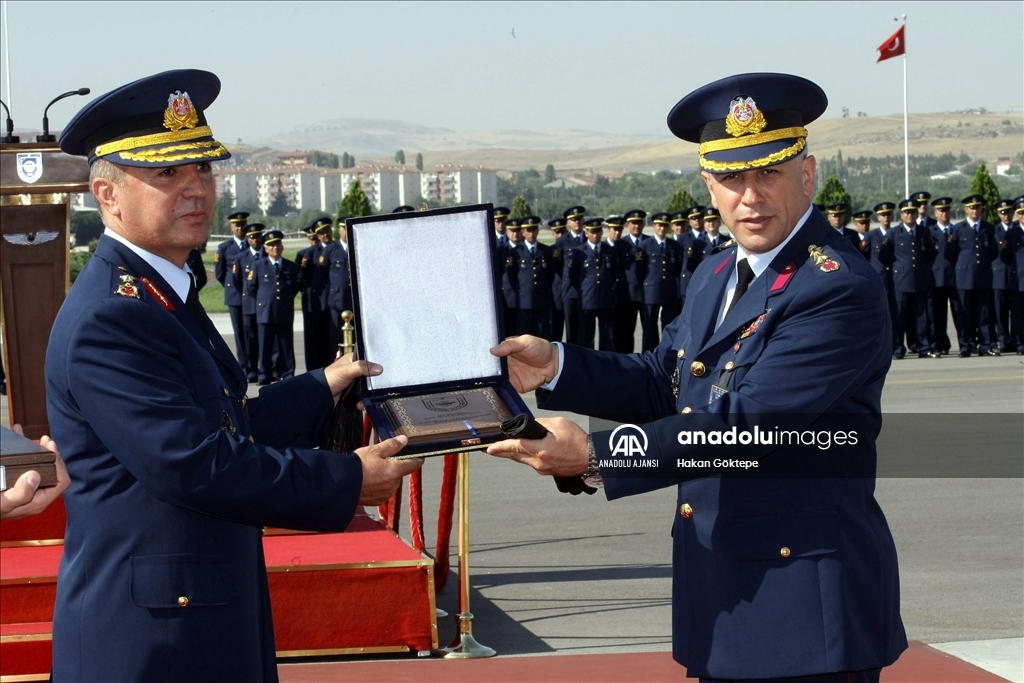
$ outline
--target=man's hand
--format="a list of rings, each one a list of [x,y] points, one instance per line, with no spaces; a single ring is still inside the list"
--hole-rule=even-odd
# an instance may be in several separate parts
[[[407,437],[400,435],[380,443],[358,449],[354,452],[362,460],[363,474],[362,488],[359,501],[360,505],[376,506],[385,503],[397,489],[403,477],[419,469],[423,463],[423,459],[419,458],[402,460],[387,460],[391,456],[396,455],[408,442]]]
[[[56,444],[45,434],[40,440],[40,445],[56,454],[55,462],[57,481],[57,486],[43,489],[39,489],[40,475],[35,471],[28,471],[20,476],[14,486],[0,493],[0,519],[6,520],[22,518],[40,513],[58,498],[70,486],[70,479],[63,461],[59,454]],[[15,424],[11,429],[20,435],[24,435],[21,425]]]
[[[499,357],[507,357],[510,379],[513,386],[519,393],[526,393],[535,390],[543,384],[551,381],[557,375],[559,354],[555,345],[543,339],[528,335],[524,335],[503,340],[497,347],[489,349],[492,354]]]
[[[542,418],[537,420],[549,430],[549,434],[540,440],[510,439],[493,444],[486,449],[488,454],[511,459],[529,465],[542,475],[563,476],[577,476],[582,474],[588,469],[588,456],[587,433],[575,423],[564,418]]]
[[[382,374],[384,368],[378,364],[365,361],[353,361],[353,354],[348,354],[336,360],[324,369],[326,379],[336,402],[340,395],[353,381],[362,376],[376,376]]]

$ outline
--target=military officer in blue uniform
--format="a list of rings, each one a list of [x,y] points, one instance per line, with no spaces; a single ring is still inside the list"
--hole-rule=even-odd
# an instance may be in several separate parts
[[[615,328],[616,352],[631,353],[635,351],[635,336],[637,320],[644,324],[643,307],[643,283],[646,271],[646,265],[642,243],[650,237],[643,232],[647,215],[642,209],[633,209],[626,212],[623,217],[627,230],[625,235],[615,242],[619,255],[619,278],[626,283],[617,296],[617,305],[618,317]]]
[[[317,238],[314,225],[311,224],[302,229],[309,242],[307,246],[296,253],[296,262],[298,266],[300,275],[300,302],[303,320],[303,339],[305,364],[307,372],[324,366],[322,349],[324,345],[320,337],[315,331],[316,321],[311,299],[312,283],[306,279],[319,242]]]
[[[506,233],[506,221],[510,213],[509,208],[502,206],[494,208],[493,213],[494,227],[497,246],[508,246],[508,239]]]
[[[931,198],[931,194],[926,191],[919,191],[911,194],[910,198],[914,203],[917,209],[917,214],[915,221],[917,225],[930,229],[937,223],[936,218],[928,216],[928,208]]]
[[[246,239],[248,211],[231,213],[228,218],[233,237],[218,244],[214,268],[215,277],[224,289],[224,302],[228,309],[235,341],[237,360],[247,376],[255,381],[255,368],[250,372],[242,310],[242,300],[243,278],[236,259],[249,249]]]
[[[883,202],[876,205],[873,210],[879,222],[879,228],[869,231],[865,238],[865,246],[870,264],[879,277],[885,292],[890,318],[890,330],[892,337],[892,354],[902,349],[902,344],[897,337],[898,326],[895,293],[893,285],[892,269],[894,255],[891,228],[892,219],[896,209],[896,204],[892,202]]]
[[[694,230],[689,221],[685,211],[672,215],[672,223],[679,222],[689,225],[675,239],[680,244],[681,262],[678,284],[680,312],[685,304],[686,294],[689,284],[696,269],[703,260],[707,249],[703,228]]]
[[[910,350],[916,349],[920,358],[940,358],[941,354],[932,348],[932,318],[929,298],[934,285],[932,269],[937,250],[931,230],[916,224],[917,207],[913,200],[907,199],[900,202],[899,206],[902,223],[891,231],[893,246],[893,283],[897,306],[897,338],[900,345],[894,353],[894,359],[901,359],[905,356],[904,335]]]
[[[691,231],[703,233],[703,215],[705,207],[701,205],[694,205],[685,210]]]
[[[952,198],[947,196],[938,198],[931,202],[936,221],[930,228],[937,247],[937,251],[932,270],[935,283],[931,297],[933,328],[933,347],[945,356],[951,351],[952,345],[948,332],[948,320],[951,313],[956,335],[960,337],[961,321],[961,314],[956,284],[956,263],[958,259],[958,242],[954,228],[950,221]]]
[[[858,249],[866,258],[870,259],[866,238],[870,228],[872,210],[863,210],[852,213],[852,217],[854,224],[854,230],[857,231],[859,243],[856,245]]]
[[[246,237],[249,248],[236,258],[242,283],[242,307],[243,329],[247,359],[246,367],[249,381],[256,381],[259,364],[259,339],[256,302],[248,292],[247,283],[254,277],[253,272],[255,264],[266,256],[263,246],[263,233],[265,229],[265,225],[261,223],[247,224],[246,231]]]
[[[848,210],[847,206],[843,202],[826,205],[826,212],[830,225],[849,241],[856,249],[860,250],[860,235],[856,230],[846,227],[847,222]]]
[[[656,213],[651,216],[654,235],[652,239],[645,240],[641,247],[644,254],[645,270],[643,284],[644,301],[643,306],[643,331],[642,350],[649,351],[657,347],[660,339],[660,333],[679,313],[679,282],[682,258],[681,246],[676,240],[668,239],[667,233],[671,217],[666,213]]]
[[[547,225],[551,232],[553,240],[551,251],[553,277],[552,282],[552,299],[551,324],[549,341],[562,341],[565,328],[563,289],[563,272],[564,268],[563,257],[564,243],[560,244],[560,240],[566,233],[566,220],[560,217],[548,220]]]
[[[582,229],[586,208],[580,205],[568,208],[562,215],[566,222],[567,232],[556,241],[555,245],[558,249],[563,262],[561,296],[563,304],[563,315],[565,327],[565,339],[570,343],[581,343],[583,313],[581,305],[580,279],[572,277],[570,271],[580,263],[580,258],[585,258],[585,254],[575,255],[587,242]]]
[[[518,332],[518,263],[515,252],[516,247],[522,240],[522,227],[518,218],[512,218],[505,221],[507,244],[498,246],[497,253],[497,265],[499,269],[504,317],[504,330],[506,336],[515,336]]]
[[[992,320],[992,264],[998,257],[999,246],[992,225],[983,219],[984,199],[979,193],[962,199],[967,217],[954,227],[958,245],[958,253],[956,265],[956,280],[961,309],[961,334],[959,340],[959,357],[969,357],[974,350],[980,355],[1001,355],[996,343]]]
[[[329,228],[327,233],[332,239],[330,245],[325,246],[324,254],[328,254],[328,246],[330,250],[328,258],[328,311],[330,355],[328,360],[333,360],[338,353],[343,337],[342,329],[343,321],[341,315],[343,311],[352,309],[352,292],[350,282],[347,242],[340,239],[333,242],[333,228]],[[343,219],[339,218],[337,227],[339,238],[347,229]],[[330,218],[326,216],[323,220],[330,222]]]
[[[273,626],[260,527],[344,531],[359,504],[376,505],[388,498],[411,467],[383,458],[399,451],[403,438],[351,454],[315,451],[338,396],[358,375],[381,370],[349,359],[261,390],[258,397],[248,399],[245,375],[198,301],[185,268],[187,253],[208,231],[215,210],[216,186],[211,163],[230,156],[214,137],[204,111],[219,93],[220,81],[208,71],[178,70],[142,79],[92,100],[65,126],[58,145],[66,153],[89,158],[92,188],[107,228],[56,317],[46,351],[47,418],[73,483],[63,496],[68,516],[53,612],[53,681],[109,681],[272,682],[277,680]]]
[[[1014,199],[1001,199],[996,206],[996,213],[1001,222],[994,224],[994,233],[998,248],[998,253],[992,264],[993,276],[993,296],[992,317],[995,333],[995,345],[1003,354],[1016,350],[1012,341],[1011,310],[1012,292],[1014,288],[1013,279],[1013,259],[1009,247],[1007,235],[1013,223]]]
[[[625,270],[629,264],[629,242],[622,236],[625,224],[624,217],[617,215],[610,215],[604,219],[606,234],[605,243],[615,251],[617,259],[617,273],[614,296],[613,335],[615,342],[615,351],[629,353],[634,351],[629,332],[628,316],[630,307],[629,284]]]
[[[726,245],[731,239],[727,236],[721,234],[721,217],[718,209],[712,206],[703,209],[701,217],[701,225],[705,234],[706,248],[706,254],[710,255],[717,249]]]
[[[894,541],[874,495],[875,441],[881,425],[881,391],[891,360],[885,295],[871,265],[811,207],[816,163],[805,151],[806,127],[826,109],[826,96],[816,85],[799,77],[761,73],[729,77],[684,97],[669,115],[669,127],[680,137],[700,144],[699,160],[708,190],[738,243],[711,254],[695,273],[685,308],[653,353],[606,354],[526,337],[505,341],[492,352],[508,358],[519,391],[538,389],[538,406],[632,423],[628,431],[587,433],[564,418],[540,419],[551,433],[540,441],[511,440],[492,445],[487,451],[529,464],[545,475],[585,476],[611,499],[677,486],[673,541],[673,657],[704,683],[743,680],[830,683],[878,683],[882,667],[892,664],[908,646],[899,613],[899,575]],[[706,470],[685,462],[749,456],[778,471],[799,454],[794,446],[775,443],[751,450],[682,438],[685,430],[751,430],[770,412],[782,422],[812,429],[854,420],[859,440],[840,457],[814,457],[813,465],[822,478],[728,475],[728,468]],[[618,477],[614,460],[657,461],[656,476],[645,476],[636,468]]]
[[[259,331],[259,353],[260,357],[258,382],[262,386],[294,375],[295,365],[293,337],[294,317],[294,299],[301,286],[298,265],[282,257],[284,234],[277,229],[265,233],[264,246],[266,257],[254,263],[253,276],[247,283],[248,291],[256,302]]]
[[[310,325],[303,330],[307,340],[306,345],[313,353],[313,363],[318,367],[325,367],[331,363],[335,355],[335,348],[332,342],[330,302],[330,270],[336,247],[333,242],[332,223],[330,217],[320,217],[310,224],[309,229],[314,235],[315,243],[308,248],[299,262],[300,275],[306,303],[309,308],[308,320]]]
[[[553,299],[551,289],[554,272],[550,247],[539,242],[538,238],[541,221],[540,216],[530,215],[518,222],[524,238],[511,251],[517,262],[515,269],[517,280],[516,296],[517,310],[517,330],[519,334],[528,334],[547,339],[550,337],[550,316]]]
[[[599,340],[596,347],[603,351],[614,351],[614,315],[615,287],[617,276],[618,258],[613,248],[603,241],[603,218],[591,217],[584,222],[587,241],[584,246],[577,248],[567,271],[574,289],[578,289],[581,315],[580,345],[586,348],[595,348],[595,332]]]

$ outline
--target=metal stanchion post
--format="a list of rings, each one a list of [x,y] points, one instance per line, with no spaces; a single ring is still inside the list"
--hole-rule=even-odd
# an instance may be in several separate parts
[[[450,646],[439,651],[447,659],[462,659],[485,658],[494,656],[496,651],[477,642],[472,634],[472,624],[473,616],[470,610],[469,543],[469,452],[459,453],[458,487],[459,491],[458,553],[459,557],[459,613],[457,617],[459,632]]]

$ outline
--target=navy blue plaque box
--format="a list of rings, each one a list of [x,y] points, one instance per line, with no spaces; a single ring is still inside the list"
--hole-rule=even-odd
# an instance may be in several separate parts
[[[504,438],[497,425],[510,417],[531,412],[509,382],[507,363],[488,352],[503,339],[502,303],[492,205],[487,204],[348,219],[347,223],[358,357],[384,366],[383,375],[364,378],[363,404],[381,440],[405,433],[410,442],[398,457],[418,457],[476,450]]]

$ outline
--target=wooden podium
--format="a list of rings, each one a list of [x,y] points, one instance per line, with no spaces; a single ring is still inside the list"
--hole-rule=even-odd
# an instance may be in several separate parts
[[[21,423],[28,438],[37,439],[48,432],[44,372],[46,349],[52,324],[69,288],[70,194],[88,191],[89,168],[86,159],[65,154],[53,143],[5,143],[0,145],[0,288],[2,295],[0,316],[3,326],[4,367],[7,375],[10,424]]]

